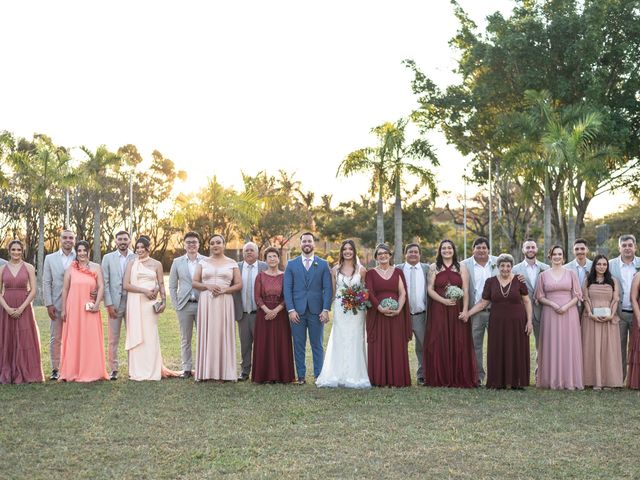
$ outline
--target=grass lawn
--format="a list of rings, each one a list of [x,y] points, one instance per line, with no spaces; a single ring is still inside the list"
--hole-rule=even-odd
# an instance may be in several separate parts
[[[139,383],[126,380],[126,368],[122,368],[119,381],[90,384],[56,384],[0,386],[0,479],[77,478],[197,478],[228,477],[345,478],[640,478],[639,446],[640,400],[637,391],[570,392],[537,390],[505,391],[416,388],[360,391],[318,389],[313,386],[196,383],[178,379]],[[161,315],[162,350],[166,365],[178,370],[180,354],[178,324],[173,310]],[[42,339],[45,374],[49,375],[48,324],[44,308],[36,308]],[[120,359],[126,366],[126,356],[121,348]]]

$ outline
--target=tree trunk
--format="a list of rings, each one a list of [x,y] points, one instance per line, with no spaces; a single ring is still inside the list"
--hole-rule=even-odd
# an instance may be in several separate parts
[[[44,215],[44,209],[41,205],[38,215],[38,226],[39,234],[38,238],[37,261],[37,293],[33,303],[36,305],[44,305],[43,286],[44,260],[44,238],[45,234]]]
[[[98,198],[96,198],[94,208],[94,214],[93,237],[93,256],[92,261],[96,263],[101,263],[101,231],[100,233],[101,225],[101,215],[100,202]]]
[[[377,212],[376,235],[378,244],[384,243],[384,219],[383,214],[384,216],[383,205],[383,193],[382,186],[380,183],[379,187],[379,191],[377,205]]]
[[[394,216],[394,263],[397,264],[401,263],[403,258],[403,228],[402,209],[399,178],[397,181],[396,179],[395,193]]]
[[[544,201],[544,252],[547,252],[551,246],[552,239],[551,236],[551,223],[552,209],[550,191],[550,181],[548,172],[545,172],[545,178]]]

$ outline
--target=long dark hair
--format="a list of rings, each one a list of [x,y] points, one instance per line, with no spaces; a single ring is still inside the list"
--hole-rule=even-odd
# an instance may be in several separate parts
[[[443,239],[440,243],[438,247],[436,259],[436,264],[437,270],[441,270],[443,266],[443,261],[441,253],[441,249],[444,243],[448,243],[452,245],[453,251],[452,265],[454,266],[457,271],[460,271],[460,266],[457,255],[457,251],[455,245],[452,240],[447,239]]]
[[[607,269],[604,274],[604,283],[611,285],[612,289],[615,289],[615,283],[611,274],[609,267],[609,262],[607,257],[602,254],[597,254],[593,260],[591,269],[588,274],[587,279],[587,287],[594,283],[597,283],[597,279],[596,264],[600,259],[604,259],[607,263]]]
[[[354,273],[357,268],[358,262],[356,246],[354,241],[350,239],[347,239],[342,242],[339,250],[339,254],[338,271],[342,273],[341,270],[345,260],[343,254],[344,247],[347,245],[351,246],[353,250],[353,255]]]

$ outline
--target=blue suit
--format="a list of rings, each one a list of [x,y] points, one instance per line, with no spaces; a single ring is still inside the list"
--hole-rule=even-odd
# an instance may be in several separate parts
[[[306,377],[306,366],[305,359],[307,335],[308,329],[313,358],[314,374],[316,378],[320,375],[324,359],[323,340],[323,330],[324,326],[319,319],[319,314],[324,310],[330,311],[333,294],[330,271],[326,261],[314,255],[308,272],[303,263],[302,257],[300,256],[288,262],[285,270],[284,279],[284,295],[287,311],[295,310],[299,316],[300,320],[299,324],[291,323],[296,368],[298,378]]]

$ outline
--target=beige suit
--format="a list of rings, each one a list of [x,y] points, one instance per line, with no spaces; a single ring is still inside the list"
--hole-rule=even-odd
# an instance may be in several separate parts
[[[46,256],[44,260],[43,273],[43,293],[45,306],[55,306],[56,314],[55,320],[50,320],[50,353],[52,369],[59,370],[62,333],[61,308],[62,302],[62,292],[65,272],[75,258],[75,251],[72,251],[68,258],[64,258],[62,251],[57,251]]]
[[[181,358],[183,371],[191,372],[193,366],[192,353],[192,342],[193,330],[196,325],[198,306],[198,302],[200,291],[193,289],[192,282],[192,277],[189,268],[187,255],[186,254],[173,260],[170,271],[169,282],[169,293],[173,306],[176,311],[180,327],[181,343]],[[197,253],[196,262],[200,262],[206,258],[206,257]]]
[[[116,317],[108,317],[108,352],[109,368],[113,371],[118,371],[118,348],[122,324],[125,317],[127,293],[123,288],[123,278],[127,263],[136,257],[132,251],[128,251],[126,257],[124,270],[122,269],[120,260],[122,256],[118,250],[105,255],[102,260],[102,267],[104,279],[104,300],[105,306],[113,306],[116,310]]]

